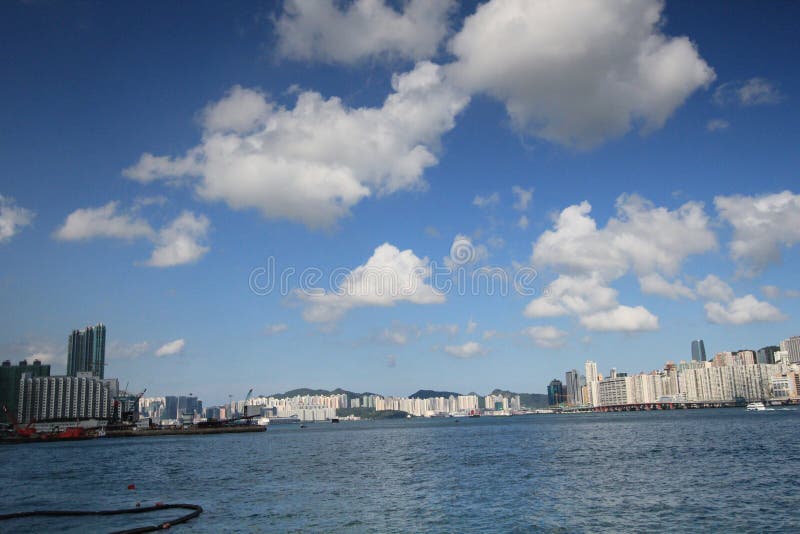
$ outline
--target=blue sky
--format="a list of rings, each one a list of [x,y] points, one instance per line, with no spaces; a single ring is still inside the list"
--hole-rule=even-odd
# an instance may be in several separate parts
[[[785,2],[558,3],[500,1],[454,5],[448,2],[357,2],[216,3],[127,5],[39,1],[4,4],[1,9],[0,171],[0,358],[40,357],[64,371],[69,330],[102,321],[108,326],[107,374],[153,394],[198,394],[209,404],[247,392],[270,393],[303,386],[408,394],[418,389],[543,391],[548,381],[591,357],[601,369],[648,370],[690,356],[690,340],[703,337],[708,352],[767,346],[797,333],[800,200],[797,184],[798,150],[797,4]],[[450,265],[470,277],[481,267],[498,267],[511,276],[525,268],[537,271],[529,295],[441,292],[427,273]],[[299,294],[296,276],[285,293],[258,294],[250,289],[251,274],[270,259],[279,270],[318,268],[323,275],[313,295]],[[364,281],[373,267],[411,284],[403,294],[381,293]],[[456,248],[469,251],[468,262],[453,265],[449,254]],[[329,281],[332,271],[344,275],[341,295]]]

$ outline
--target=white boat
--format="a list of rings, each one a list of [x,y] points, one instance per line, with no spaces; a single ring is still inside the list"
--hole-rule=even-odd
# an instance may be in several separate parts
[[[763,402],[752,402],[747,405],[746,408],[747,411],[772,411],[775,409],[771,408],[767,408],[764,404]]]

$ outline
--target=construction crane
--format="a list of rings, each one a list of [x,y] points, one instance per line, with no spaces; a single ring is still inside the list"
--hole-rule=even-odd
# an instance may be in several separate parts
[[[29,424],[24,428],[20,426],[15,416],[8,410],[7,406],[3,403],[2,408],[3,412],[11,423],[17,435],[21,437],[29,437],[34,436],[37,432],[33,426],[36,420],[31,420]]]
[[[248,401],[252,398],[253,388],[251,388],[248,392],[243,403],[244,418],[250,418],[256,416],[254,415],[248,414]]]

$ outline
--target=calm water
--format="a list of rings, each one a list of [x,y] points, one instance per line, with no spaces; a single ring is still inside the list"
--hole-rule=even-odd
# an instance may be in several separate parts
[[[149,438],[1,447],[0,513],[37,508],[99,509],[165,502],[201,503],[206,513],[174,531],[216,532],[349,531],[357,532],[466,531],[518,532],[663,531],[800,531],[800,494],[796,475],[800,458],[800,410],[748,413],[740,409],[675,412],[465,419],[412,420],[331,424],[275,426],[261,434]],[[133,523],[86,520],[0,522],[1,531],[97,531],[156,523],[156,518],[128,516]],[[125,489],[134,482],[136,491]]]

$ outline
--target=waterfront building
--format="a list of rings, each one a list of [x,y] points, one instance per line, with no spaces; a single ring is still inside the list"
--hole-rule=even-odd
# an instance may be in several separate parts
[[[619,377],[614,376],[598,383],[599,405],[603,406],[628,404],[633,403],[632,378],[627,376]]]
[[[599,401],[598,384],[601,379],[598,374],[596,362],[589,360],[585,361],[585,376],[587,391],[587,396],[583,398],[584,403],[592,406],[599,405]]]
[[[699,361],[706,362],[706,355],[704,343],[703,339],[700,339],[692,341],[691,346],[691,359],[694,361]]]
[[[34,420],[38,422],[53,421],[73,421],[81,419],[109,419],[112,414],[114,399],[119,393],[118,379],[98,379],[88,372],[81,372],[77,377],[65,376],[48,376],[34,377],[26,373],[20,381],[19,401],[17,411],[17,418],[22,424]]]
[[[26,374],[32,377],[41,377],[50,375],[50,365],[42,365],[39,360],[34,360],[32,365],[28,365],[26,360],[20,361],[18,365],[12,365],[10,361],[6,359],[0,366],[0,406],[5,405],[11,414],[16,414],[18,409],[20,386],[20,381],[23,375]],[[10,422],[3,411],[0,409],[0,422]]]
[[[794,336],[780,342],[780,350],[786,352],[788,357],[787,363],[800,363],[800,336]]]
[[[80,373],[88,372],[97,378],[104,379],[105,355],[106,327],[102,323],[92,327],[87,327],[83,330],[73,330],[69,337],[68,346],[67,376],[76,377]]]
[[[581,398],[580,387],[580,377],[578,372],[575,368],[565,373],[566,400],[567,404],[575,406],[583,403],[583,399]]]
[[[563,385],[561,381],[557,379],[553,379],[549,384],[547,388],[548,398],[548,402],[550,406],[556,406],[564,403],[566,399],[566,396]]]

